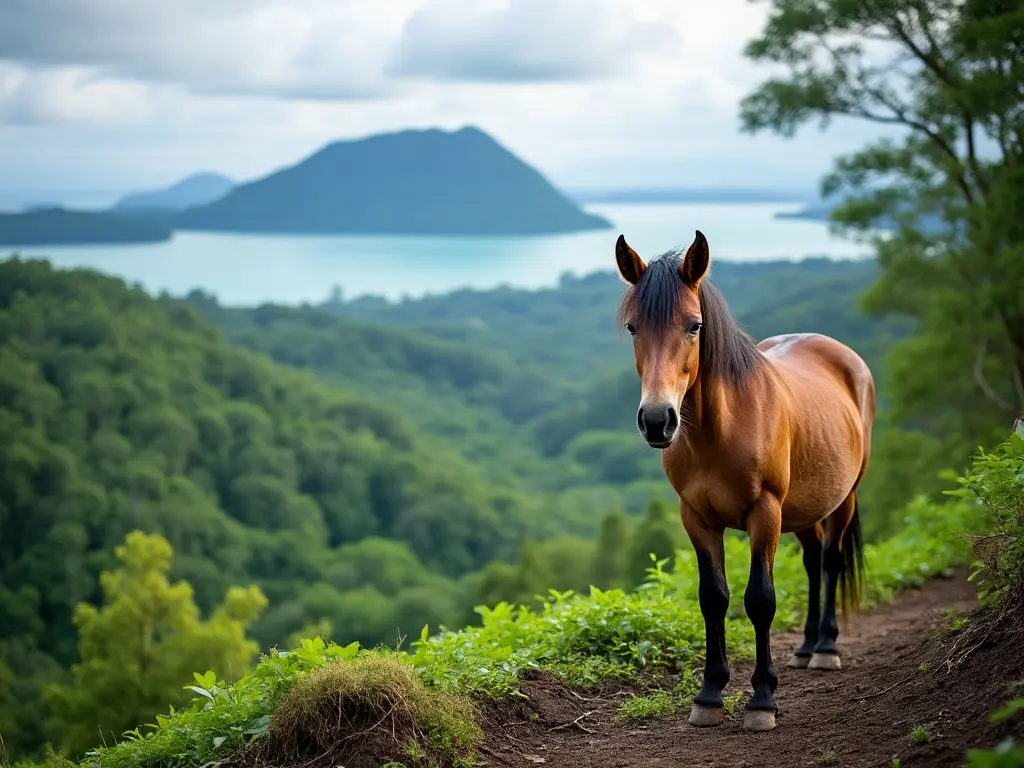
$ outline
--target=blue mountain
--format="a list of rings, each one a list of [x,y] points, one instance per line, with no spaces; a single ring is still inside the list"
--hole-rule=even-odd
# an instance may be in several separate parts
[[[612,225],[602,217],[586,213],[538,172],[479,129],[467,127],[451,132],[436,129],[404,131],[329,144],[297,164],[236,187],[216,201],[178,213],[171,219],[175,229],[263,233],[312,233],[479,235],[531,235],[607,228]]]
[[[115,210],[122,212],[174,212],[210,203],[222,197],[235,186],[235,182],[227,177],[213,173],[199,173],[188,177],[165,189],[140,192],[127,195],[115,204]]]

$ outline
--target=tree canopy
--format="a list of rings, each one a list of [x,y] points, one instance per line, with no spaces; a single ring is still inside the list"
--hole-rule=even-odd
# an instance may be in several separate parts
[[[874,314],[900,314],[913,320],[914,333],[888,350],[886,389],[892,419],[919,432],[903,439],[918,444],[912,451],[934,468],[936,456],[961,455],[1000,433],[1008,417],[1024,412],[1024,57],[1024,6],[1014,0],[772,0],[769,19],[761,35],[746,47],[749,58],[779,67],[783,73],[766,81],[742,102],[742,124],[751,132],[770,130],[789,137],[812,120],[826,127],[832,119],[854,119],[883,126],[892,133],[839,159],[822,186],[825,194],[839,198],[832,218],[843,231],[872,240],[878,255],[879,274],[863,305]],[[895,228],[881,235],[871,229],[886,221]],[[940,447],[920,450],[931,439]]]
[[[72,666],[70,683],[53,686],[47,693],[54,715],[51,730],[60,736],[63,753],[78,756],[96,743],[97,733],[112,741],[141,724],[153,722],[157,714],[191,701],[192,693],[182,687],[197,669],[213,671],[221,679],[233,681],[245,674],[257,657],[258,644],[245,636],[245,630],[266,606],[266,598],[257,587],[232,587],[207,620],[201,620],[189,583],[171,583],[168,578],[173,552],[165,538],[136,531],[128,534],[124,544],[114,549],[121,568],[100,574],[103,604],[79,603],[73,618],[79,633],[79,661]]]

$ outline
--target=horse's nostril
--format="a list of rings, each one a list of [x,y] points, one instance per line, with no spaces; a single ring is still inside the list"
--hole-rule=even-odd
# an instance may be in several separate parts
[[[667,415],[664,430],[664,434],[666,438],[670,437],[674,435],[679,425],[678,413],[676,409],[670,406],[667,411]]]
[[[638,429],[642,436],[646,437],[646,428],[644,418],[644,410],[642,407],[638,409],[637,416],[637,423]]]

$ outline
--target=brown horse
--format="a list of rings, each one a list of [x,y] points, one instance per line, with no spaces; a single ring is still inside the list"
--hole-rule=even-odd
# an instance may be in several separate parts
[[[620,309],[620,320],[633,339],[636,365],[642,386],[636,426],[649,445],[662,451],[665,474],[679,496],[682,522],[696,553],[699,572],[699,602],[706,629],[706,657],[702,689],[694,701],[689,721],[694,726],[717,726],[724,721],[722,693],[730,678],[723,627],[730,595],[725,576],[723,535],[726,528],[747,532],[751,550],[751,566],[743,604],[755,630],[756,661],[743,727],[759,732],[775,728],[777,708],[772,697],[778,683],[770,648],[770,630],[776,609],[772,567],[781,533],[793,532],[801,544],[810,589],[804,640],[788,664],[792,667],[835,671],[841,667],[837,645],[836,592],[840,586],[843,611],[858,604],[863,562],[856,492],[868,464],[875,401],[873,376],[858,354],[832,338],[816,334],[795,334],[772,337],[757,344],[735,323],[719,291],[705,277],[711,260],[707,240],[700,231],[685,254],[667,253],[647,265],[620,235],[615,248],[619,274],[628,285]],[[824,607],[819,604],[823,571],[825,592]]]

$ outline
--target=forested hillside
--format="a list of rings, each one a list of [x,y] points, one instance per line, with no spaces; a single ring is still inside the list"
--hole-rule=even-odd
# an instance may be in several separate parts
[[[188,303],[156,300],[116,280],[93,273],[53,271],[45,262],[0,261],[0,657],[13,672],[27,723],[43,728],[38,688],[75,659],[77,636],[71,620],[77,603],[98,601],[100,571],[115,566],[114,550],[131,530],[160,531],[175,549],[173,576],[193,584],[199,606],[209,611],[233,584],[258,583],[271,603],[253,632],[263,648],[318,619],[333,622],[339,636],[371,642],[394,638],[399,625],[417,629],[455,615],[458,598],[453,578],[498,559],[513,559],[524,537],[548,538],[555,530],[538,502],[517,489],[485,481],[471,464],[434,443],[427,449],[399,411],[322,384],[311,374],[292,370],[229,344]],[[8,747],[41,742],[39,730],[5,737]]]
[[[82,652],[76,605],[101,603],[100,574],[118,568],[116,549],[132,531],[160,533],[175,553],[168,578],[192,585],[198,610],[208,616],[234,587],[255,586],[268,602],[248,620],[250,634],[262,650],[319,632],[339,642],[396,645],[423,627],[477,622],[473,606],[528,602],[550,590],[637,586],[644,578],[650,555],[670,557],[683,540],[657,454],[642,447],[632,422],[639,392],[631,354],[613,320],[622,285],[611,273],[564,279],[555,289],[466,291],[393,304],[367,298],[312,307],[226,308],[197,291],[186,299],[156,298],[96,272],[53,270],[44,260],[0,262],[0,673],[0,723],[11,754],[27,754],[76,725],[52,683],[63,683]],[[716,265],[714,276],[740,320],[757,336],[816,329],[850,342],[877,366],[888,340],[906,333],[908,327],[866,319],[857,310],[857,295],[875,278],[872,264],[822,261]],[[906,485],[904,466],[876,473],[879,514],[867,519],[877,533],[900,519],[890,513],[928,480]]]
[[[189,298],[236,343],[264,352],[279,362],[316,371],[324,379],[362,393],[386,399],[438,443],[459,451],[492,478],[550,494],[560,524],[573,533],[592,537],[598,514],[611,505],[637,513],[652,495],[670,498],[657,454],[638,443],[633,420],[640,392],[630,349],[614,319],[623,284],[611,271],[581,277],[565,276],[556,288],[532,291],[520,289],[466,290],[394,303],[371,297],[329,301],[318,307],[224,308],[209,296],[195,291]],[[883,405],[886,397],[880,363],[886,348],[912,328],[909,322],[866,318],[858,308],[859,297],[877,276],[873,262],[815,260],[754,263],[716,262],[711,272],[734,314],[755,338],[811,330],[835,336],[857,349],[877,372]],[[880,511],[869,525],[876,534],[890,530],[884,511],[900,507],[917,488],[939,485],[932,479],[947,457],[908,466],[902,462],[872,473],[865,490],[866,503]],[[907,453],[907,444],[921,447],[916,435],[892,429],[878,450]],[[907,474],[925,477],[908,487]]]

